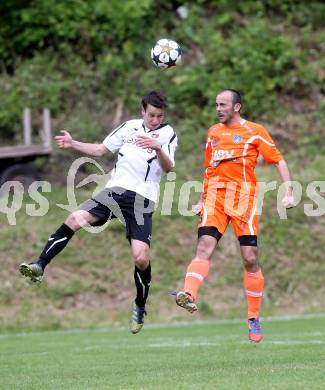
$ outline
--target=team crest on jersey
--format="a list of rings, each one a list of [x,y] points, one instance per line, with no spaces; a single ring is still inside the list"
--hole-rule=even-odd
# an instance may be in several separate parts
[[[158,138],[159,137],[159,133],[155,133],[150,136],[153,138]]]
[[[233,140],[234,144],[238,144],[242,142],[243,141],[243,137],[240,135],[236,134],[233,136]]]

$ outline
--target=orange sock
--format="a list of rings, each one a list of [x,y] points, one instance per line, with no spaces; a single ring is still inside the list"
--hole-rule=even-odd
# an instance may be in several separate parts
[[[244,273],[244,286],[247,300],[248,310],[248,319],[253,318],[259,318],[259,310],[262,298],[264,285],[264,278],[261,269],[255,273],[251,273],[246,271]]]
[[[190,294],[194,301],[196,300],[199,288],[203,281],[208,275],[210,262],[209,260],[205,260],[194,258],[189,265],[187,269],[184,286],[184,291]]]

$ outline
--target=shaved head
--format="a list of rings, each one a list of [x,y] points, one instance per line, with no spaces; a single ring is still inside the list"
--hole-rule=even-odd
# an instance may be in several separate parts
[[[217,114],[219,118],[220,123],[228,125],[239,122],[240,118],[241,101],[241,97],[239,92],[235,90],[229,89],[225,89],[218,94],[216,98],[216,108]]]
[[[242,100],[240,92],[234,89],[225,89],[219,93],[219,95],[225,92],[229,92],[232,96],[232,101],[233,105],[238,104],[236,103],[242,104]]]

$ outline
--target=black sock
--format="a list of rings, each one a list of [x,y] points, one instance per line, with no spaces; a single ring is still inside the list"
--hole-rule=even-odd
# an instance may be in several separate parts
[[[65,224],[59,227],[55,233],[51,235],[38,259],[37,263],[44,269],[49,262],[59,253],[62,251],[74,234],[74,231],[70,227]]]
[[[141,270],[135,266],[134,274],[134,278],[137,291],[137,295],[135,301],[135,302],[139,307],[143,307],[145,306],[149,291],[151,279],[151,267],[150,262],[148,266],[145,270]]]

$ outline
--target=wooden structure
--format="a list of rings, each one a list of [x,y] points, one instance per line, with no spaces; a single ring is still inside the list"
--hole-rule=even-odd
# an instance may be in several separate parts
[[[0,146],[0,185],[9,180],[17,180],[22,181],[25,187],[32,181],[40,179],[40,176],[36,169],[31,165],[29,163],[39,157],[49,157],[52,152],[52,140],[51,129],[50,112],[47,108],[43,110],[43,125],[39,132],[39,136],[40,142],[33,144],[31,122],[31,111],[29,108],[25,108],[23,118],[23,135],[24,143],[19,145],[4,146]]]

